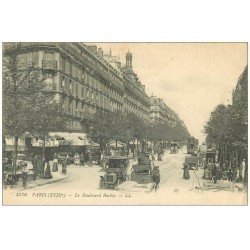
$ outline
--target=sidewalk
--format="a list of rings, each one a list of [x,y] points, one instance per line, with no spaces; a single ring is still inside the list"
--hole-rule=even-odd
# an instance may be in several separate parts
[[[56,172],[52,172],[52,174],[53,178],[49,179],[44,179],[38,178],[35,180],[28,181],[27,184],[26,188],[23,187],[23,185],[22,181],[19,181],[15,186],[14,184],[13,188],[7,187],[6,191],[7,190],[15,190],[22,191],[20,190],[30,189],[39,186],[41,186],[57,182],[64,180],[68,178],[68,177],[67,173],[66,175],[61,173],[61,169],[59,168],[60,169]]]
[[[204,170],[205,169],[198,167],[200,168],[196,171],[195,171],[197,178],[197,182],[198,180],[203,191],[216,191],[214,192],[221,191],[226,191],[235,192],[242,191],[243,189],[243,184],[239,183],[235,183],[227,180],[217,180],[217,183],[214,183],[212,180],[203,178]]]
[[[66,175],[61,173],[61,171],[56,171],[58,172],[52,172],[52,174],[53,178],[49,179],[37,179],[33,181],[31,181],[27,183],[27,187],[25,188],[21,186],[19,189],[20,190],[30,189],[35,187],[37,186],[41,186],[53,183],[64,180],[68,178],[68,177],[67,173]]]

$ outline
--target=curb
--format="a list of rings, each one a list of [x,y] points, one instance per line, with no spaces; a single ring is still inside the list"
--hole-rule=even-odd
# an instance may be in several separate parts
[[[66,177],[54,180],[53,179],[47,182],[38,184],[36,185],[30,186],[26,188],[23,188],[19,189],[20,191],[33,188],[36,187],[43,186],[49,184],[55,183],[60,181],[68,179],[68,176],[64,176]]]

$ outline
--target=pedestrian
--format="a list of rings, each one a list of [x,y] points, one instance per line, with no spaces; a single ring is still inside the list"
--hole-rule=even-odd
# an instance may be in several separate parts
[[[231,168],[230,167],[227,173],[228,182],[229,181],[231,181],[232,183],[233,179],[233,173]]]
[[[86,153],[86,160],[85,158],[86,162],[88,162],[90,161],[90,152],[88,150]]]
[[[106,166],[107,164],[107,157],[105,153],[104,153],[103,157],[102,166],[104,170],[108,167]]]
[[[162,156],[160,152],[158,152],[158,156],[157,160],[160,161],[162,161]]]
[[[84,166],[85,160],[84,153],[81,153],[80,156],[80,165],[83,166]]]
[[[153,180],[155,184],[154,186],[155,192],[158,188],[159,189],[160,178],[160,174],[159,167],[157,166],[155,166],[152,172],[153,172],[152,174]]]
[[[9,175],[8,173],[5,179],[5,184],[10,186],[12,188],[14,184],[14,182],[13,173],[10,173]]]
[[[216,164],[213,164],[211,172],[212,176],[212,179],[215,184],[217,183],[217,171],[218,173]]]
[[[47,160],[46,167],[44,177],[44,179],[51,179],[52,177],[50,166],[50,164]]]
[[[69,154],[67,154],[66,157],[66,165],[68,165],[72,164]],[[73,162],[74,164],[74,159]],[[63,158],[63,160],[64,160],[64,159]]]
[[[57,172],[58,170],[58,159],[55,158],[52,163],[52,170],[53,172]]]
[[[74,165],[80,165],[80,157],[78,153],[77,152],[74,156]]]
[[[22,173],[21,177],[22,176],[23,187],[26,188],[27,186],[28,174],[28,170],[27,163],[23,163],[25,164],[22,164],[22,170],[21,168]]]
[[[44,176],[45,166],[46,160],[46,156],[43,156],[42,159],[42,171],[41,169],[42,175],[42,179]]]
[[[239,182],[240,178],[240,170],[238,166],[235,170],[235,179],[234,177],[235,182]]]
[[[38,155],[36,159],[37,173],[37,174],[39,177],[43,177],[42,167],[43,163],[43,160],[41,155]]]
[[[152,156],[152,161],[155,161],[155,156],[153,152],[152,151],[151,158]]]
[[[32,159],[33,171],[34,174],[33,179],[34,180],[36,180],[37,174],[37,156],[35,153]]]
[[[241,183],[243,181],[244,182],[245,173],[245,169],[246,163],[244,158],[243,161],[241,163],[240,167],[240,171],[239,175]]]
[[[62,174],[66,174],[67,170],[67,158],[64,158],[62,162]]]
[[[189,169],[189,165],[186,163],[184,163],[183,171],[184,169],[183,175],[183,179],[187,180],[190,179]]]

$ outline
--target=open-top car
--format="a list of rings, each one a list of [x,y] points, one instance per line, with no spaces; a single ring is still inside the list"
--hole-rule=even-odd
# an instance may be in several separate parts
[[[126,157],[116,156],[112,156],[107,158],[107,161],[105,170],[105,174],[102,176],[100,176],[100,180],[99,187],[100,189],[107,188],[115,188],[116,186],[129,179],[128,170],[129,172],[129,159]]]
[[[154,189],[155,185],[156,168],[154,165],[153,161],[150,160],[145,153],[138,157],[138,163],[132,167],[131,180],[121,184],[118,188],[122,191],[139,192],[150,192]]]
[[[149,183],[153,182],[152,173],[152,166],[151,164],[147,165],[143,165],[137,164],[132,167],[131,180],[141,184],[142,183]]]

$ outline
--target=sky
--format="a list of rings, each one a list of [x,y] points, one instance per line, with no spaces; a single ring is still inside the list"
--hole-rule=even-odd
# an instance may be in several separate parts
[[[219,103],[230,104],[232,97],[232,91],[235,87],[238,79],[247,64],[247,43],[94,43],[99,47],[103,48],[104,52],[108,53],[111,47],[112,55],[119,56],[122,63],[125,64],[125,56],[128,49],[133,55],[133,69],[138,76],[142,84],[146,86],[146,91],[148,95],[154,94],[156,96],[163,99],[168,106],[177,112],[186,125],[190,134],[202,142],[206,136],[203,133],[203,126],[209,118],[211,112]]]

